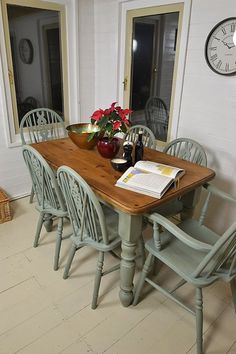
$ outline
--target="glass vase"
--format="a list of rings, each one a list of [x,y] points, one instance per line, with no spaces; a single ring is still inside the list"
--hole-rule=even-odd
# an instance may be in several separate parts
[[[119,139],[114,137],[115,138],[109,139],[108,137],[104,137],[100,139],[99,140],[97,144],[97,149],[101,156],[105,157],[103,158],[107,158],[111,159],[115,157],[119,151],[120,145]]]

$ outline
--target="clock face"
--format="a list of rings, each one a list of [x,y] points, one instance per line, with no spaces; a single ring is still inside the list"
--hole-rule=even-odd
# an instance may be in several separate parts
[[[20,57],[23,63],[27,64],[31,64],[33,59],[33,47],[31,41],[28,39],[21,39],[19,43],[19,51]]]
[[[205,50],[205,54],[206,60],[210,68],[215,72],[222,75],[236,75],[236,18],[229,18],[222,21],[215,26],[209,34],[206,41]]]

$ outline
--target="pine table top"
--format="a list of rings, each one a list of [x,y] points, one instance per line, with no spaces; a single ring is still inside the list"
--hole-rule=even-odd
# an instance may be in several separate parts
[[[31,145],[48,161],[52,168],[56,169],[63,165],[69,166],[80,174],[84,178],[94,191],[97,196],[116,209],[132,215],[137,215],[149,212],[153,209],[165,203],[196,189],[196,188],[213,179],[215,175],[214,171],[210,169],[166,154],[152,149],[144,148],[144,160],[149,160],[185,169],[185,174],[180,180],[178,188],[173,187],[168,190],[161,199],[158,199],[123,189],[115,186],[116,181],[123,174],[114,170],[111,165],[110,160],[101,157],[96,148],[92,150],[84,150],[79,148],[68,138],[63,139],[53,140],[39,143]]]

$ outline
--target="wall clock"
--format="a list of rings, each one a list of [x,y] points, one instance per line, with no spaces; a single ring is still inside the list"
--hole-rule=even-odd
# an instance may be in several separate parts
[[[19,54],[21,59],[23,63],[27,64],[31,64],[33,60],[33,47],[31,41],[28,39],[24,38],[20,40],[19,45]]]
[[[219,74],[228,76],[236,74],[236,21],[236,17],[231,17],[224,20],[220,22],[212,29],[207,38],[205,46],[205,56],[207,63],[211,69],[215,72]]]

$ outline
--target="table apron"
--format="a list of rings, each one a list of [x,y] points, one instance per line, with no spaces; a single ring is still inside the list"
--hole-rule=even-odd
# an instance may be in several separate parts
[[[124,213],[120,211],[119,212],[119,221],[118,232],[122,240],[136,243],[140,237],[142,230],[142,215],[132,215]]]

